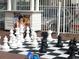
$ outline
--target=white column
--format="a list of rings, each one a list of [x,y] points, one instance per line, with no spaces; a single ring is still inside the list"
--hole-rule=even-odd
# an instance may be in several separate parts
[[[14,0],[14,6],[13,4],[14,10],[16,10],[16,2],[18,1]]]
[[[79,1],[77,0],[76,1],[76,3],[79,3]]]
[[[11,11],[11,0],[7,0],[7,10],[10,11]]]
[[[58,15],[58,19],[57,23],[58,21],[58,27],[57,25],[58,29],[57,27],[58,36],[60,33],[60,19],[61,7],[61,2],[59,2],[59,12],[58,10],[59,13]]]
[[[79,7],[78,2],[79,4],[78,0],[76,0],[76,14],[78,14],[79,13],[78,9]]]
[[[30,0],[30,10],[33,11],[34,11],[34,0]]]
[[[36,0],[36,11],[39,11],[39,0]]]

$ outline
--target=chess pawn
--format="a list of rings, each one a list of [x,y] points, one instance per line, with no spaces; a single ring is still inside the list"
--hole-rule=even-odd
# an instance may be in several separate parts
[[[14,41],[10,46],[11,48],[16,49],[17,47],[17,45]]]
[[[13,43],[14,35],[12,36],[10,36],[9,44],[12,44]]]
[[[27,27],[27,29],[26,34],[27,32],[25,39],[25,41],[30,42],[31,42],[31,39],[29,34],[30,32],[29,31],[29,27]]]
[[[10,38],[9,43],[12,43],[13,38],[14,34],[13,33],[13,29],[11,29],[10,32]]]
[[[41,36],[43,37],[41,41],[42,43],[41,42],[41,47],[39,51],[41,53],[46,53],[47,51],[48,46],[47,41],[48,33],[46,32],[42,32]]]
[[[14,37],[13,35],[12,40],[9,41],[9,44],[11,48],[17,48],[17,40],[15,36]]]
[[[73,44],[74,45],[76,45],[76,39],[74,38],[75,39],[71,40],[70,39],[69,46]]]
[[[36,47],[37,49],[38,45],[37,38],[35,37],[32,43],[34,47]]]
[[[3,41],[4,43],[8,43],[8,39],[7,36],[5,36]],[[3,45],[8,46],[6,44]]]
[[[60,35],[58,35],[58,42],[56,44],[57,47],[62,47],[63,46],[62,39]]]
[[[52,36],[51,37],[52,31],[50,29],[48,32],[48,36],[47,40],[50,42],[53,41]]]
[[[8,51],[9,49],[8,43],[8,39],[6,35],[4,38],[4,39],[3,43],[4,41],[3,47],[2,45],[3,50]]]
[[[18,39],[17,46],[17,47],[22,48],[23,46],[21,41],[19,40]]]
[[[13,36],[13,32],[14,33],[12,28],[10,31],[10,36]]]

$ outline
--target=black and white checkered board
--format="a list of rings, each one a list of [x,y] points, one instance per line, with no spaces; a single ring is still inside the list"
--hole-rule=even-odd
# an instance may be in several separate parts
[[[40,47],[38,48],[33,47],[32,44],[24,43],[23,46],[25,47],[21,48],[13,49],[10,51],[7,52],[12,53],[20,54],[27,55],[28,51],[31,51],[39,54],[41,58],[52,59],[68,59],[69,57],[68,53],[67,55],[66,52],[68,49],[69,48],[68,43],[70,41],[64,41],[63,43],[63,47],[55,47],[56,42],[55,44],[54,40],[52,43],[48,43],[47,53],[39,53],[39,51]],[[78,51],[76,52],[75,53],[75,58],[73,59],[79,59]],[[77,47],[79,50],[79,43],[77,41]],[[39,46],[40,46],[40,42],[39,41]]]

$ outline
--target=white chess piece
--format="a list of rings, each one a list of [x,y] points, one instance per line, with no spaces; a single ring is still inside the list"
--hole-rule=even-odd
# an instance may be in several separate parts
[[[17,40],[15,36],[13,36],[11,41],[9,43],[11,48],[17,48]]]
[[[9,44],[11,44],[13,39],[14,34],[12,33],[14,33],[12,28],[10,31],[10,37]]]
[[[21,42],[24,42],[25,40],[23,36],[24,36],[22,32],[20,35],[20,38]]]
[[[36,48],[38,48],[37,36],[36,32],[34,31],[32,31],[32,41],[33,39],[32,45]]]
[[[13,33],[13,29],[11,29],[10,32],[10,36],[12,36],[14,32]]]
[[[22,48],[23,46],[21,40],[18,40],[17,45],[17,47]]]
[[[38,48],[38,43],[36,39],[32,42],[33,47]]]
[[[24,31],[24,27],[21,23],[20,25],[20,38],[22,39],[20,39],[23,43],[25,41],[23,35]]]
[[[8,51],[9,49],[8,43],[8,39],[6,35],[4,38],[4,39],[3,43],[4,41],[3,47],[2,45],[3,50]]]
[[[10,31],[10,37],[9,44],[11,48],[17,48],[17,40],[14,34],[12,33],[14,33],[12,28]],[[16,35],[18,35],[19,34],[19,30],[15,30],[18,31],[18,34],[16,31]]]
[[[32,29],[32,36],[31,34],[32,41],[36,35],[36,34]]]
[[[25,26],[24,28],[23,24],[20,24],[20,32],[24,33],[24,32],[25,28],[24,30]]]
[[[20,33],[20,28],[18,26],[16,29],[15,27],[16,33],[15,33],[17,37]]]
[[[21,40],[20,35],[20,28],[18,26],[16,29],[16,34],[15,32],[16,36],[16,40],[18,40],[16,41]]]
[[[29,30],[30,30],[28,26],[27,28],[26,34],[27,32],[27,34],[25,38],[25,41],[30,42],[31,42],[31,38],[29,34],[30,33]]]
[[[48,35],[47,39],[49,42],[53,41],[52,36],[51,37],[52,31],[50,30],[48,30]]]

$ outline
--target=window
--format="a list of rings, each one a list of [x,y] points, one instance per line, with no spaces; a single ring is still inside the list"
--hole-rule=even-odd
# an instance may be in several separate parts
[[[30,10],[30,0],[18,0],[17,3],[17,10]]]
[[[3,0],[0,0],[0,10],[7,10],[7,2]]]

